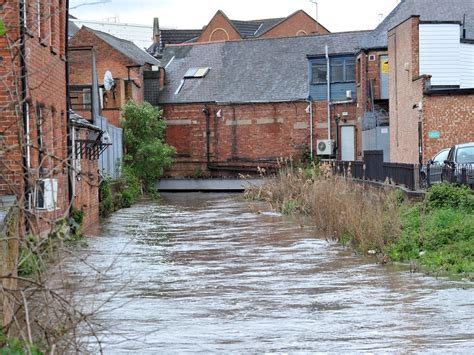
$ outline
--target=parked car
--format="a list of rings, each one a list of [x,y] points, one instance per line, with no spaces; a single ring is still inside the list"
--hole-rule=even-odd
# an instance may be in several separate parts
[[[421,187],[427,187],[428,179],[427,173],[429,169],[430,184],[442,182],[442,173],[444,165],[444,161],[447,159],[450,148],[445,148],[440,151],[435,155],[428,161],[427,165],[422,165],[420,171],[420,183]]]
[[[444,162],[444,166],[441,180],[454,183],[462,183],[474,187],[474,141],[469,143],[454,145],[449,151],[448,155]]]

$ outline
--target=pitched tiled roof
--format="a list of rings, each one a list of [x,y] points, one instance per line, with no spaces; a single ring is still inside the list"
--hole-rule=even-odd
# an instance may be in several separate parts
[[[363,42],[362,47],[367,48],[383,48],[387,47],[387,32],[413,15],[419,15],[421,21],[456,21],[463,22],[466,15],[467,34],[467,38],[474,38],[474,0],[402,0],[398,5],[380,24],[376,29],[371,32]]]
[[[258,37],[262,34],[267,30],[272,27],[276,24],[284,20],[286,18],[274,18],[272,19],[267,19],[247,21],[234,20],[230,20],[231,22],[243,38],[253,38]]]
[[[164,50],[162,61],[167,64],[166,69],[166,87],[160,95],[160,103],[227,102],[243,103],[256,102],[276,102],[302,100],[308,99],[308,55],[323,55],[327,44],[331,54],[355,52],[359,48],[361,40],[367,35],[367,31],[361,31],[312,36],[249,40],[178,46],[170,46]],[[187,79],[179,93],[175,94],[187,70],[193,67],[211,67],[210,71],[204,78]]]
[[[164,45],[171,44],[179,44],[188,42],[196,39],[201,35],[202,30],[173,29],[169,30],[164,29],[160,30],[161,34],[161,40]]]
[[[153,65],[160,65],[160,61],[153,57],[149,54],[135,45],[133,42],[118,38],[107,33],[91,29],[84,26],[82,26],[89,31],[93,33],[101,39],[130,59],[137,64],[140,65],[148,64]]]

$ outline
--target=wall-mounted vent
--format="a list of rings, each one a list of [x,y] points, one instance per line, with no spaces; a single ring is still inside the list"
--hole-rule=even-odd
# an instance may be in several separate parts
[[[373,55],[369,55],[369,61],[375,61],[376,60],[376,56],[372,54]]]

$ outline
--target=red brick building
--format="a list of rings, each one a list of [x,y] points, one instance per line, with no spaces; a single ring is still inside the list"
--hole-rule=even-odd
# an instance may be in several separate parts
[[[158,19],[154,19],[154,43],[147,51],[158,58],[165,47],[171,45],[187,43],[203,43],[233,40],[238,40],[262,38],[275,38],[324,34],[330,33],[327,29],[301,9],[286,17],[244,21],[240,20],[230,20],[222,10],[218,10],[211,20],[203,29],[197,30],[178,30],[160,29]]]
[[[241,172],[260,166],[275,164],[278,158],[310,154],[311,146],[315,154],[317,141],[328,137],[328,108],[331,116],[331,139],[337,141],[340,126],[353,126],[355,119],[355,100],[346,96],[355,97],[355,71],[354,56],[350,54],[367,32],[349,32],[297,37],[230,41],[166,47],[162,62],[167,63],[165,86],[151,102],[162,107],[167,124],[166,142],[178,148],[174,167],[167,174],[174,176],[189,176],[205,174],[221,175],[230,171]],[[312,70],[311,58],[325,58],[325,45],[332,61],[342,60],[344,67],[342,81],[331,86],[331,105],[327,104],[325,83],[313,81],[316,71]],[[336,117],[340,117],[339,127],[336,127]],[[333,154],[332,149],[325,153],[329,156]]]
[[[130,99],[141,104],[144,100],[144,73],[155,70],[157,78],[160,74],[160,62],[131,42],[118,38],[106,33],[83,27],[69,40],[70,52],[69,58],[70,72],[70,85],[75,94],[72,97],[72,108],[82,116],[87,118],[91,117],[91,111],[92,59],[91,51],[95,51],[95,60],[101,95],[101,113],[113,126],[119,126],[121,107]],[[111,72],[114,82],[113,88],[109,91],[104,88],[104,76],[107,71]],[[73,50],[78,48],[83,50]],[[89,47],[89,52],[85,51]]]
[[[454,144],[472,141],[474,125],[472,119],[474,99],[468,88],[462,88],[461,78],[472,78],[472,53],[472,48],[461,51],[460,46],[469,47],[469,40],[473,38],[474,6],[473,1],[455,0],[402,0],[380,25],[366,36],[357,55],[357,116],[362,125],[362,142],[365,150],[384,150],[385,161],[413,163],[426,162],[437,152]],[[424,61],[420,62],[420,48],[426,52],[433,50],[442,58],[450,53],[452,57],[443,59],[448,68],[459,66],[451,69],[457,76],[457,80],[439,85],[430,81],[428,76],[435,78],[432,66],[422,68]],[[419,23],[426,28],[439,24],[438,37],[420,43]],[[450,48],[443,47],[446,40],[450,43]],[[451,36],[447,40],[446,33]],[[407,22],[413,15],[414,19]]]
[[[392,64],[390,69],[391,79],[390,94],[392,103],[390,112],[392,129],[391,144],[391,159],[398,162],[417,163],[425,163],[439,151],[452,145],[474,141],[474,42],[464,37],[470,35],[461,30],[461,23],[445,22],[422,22],[419,16],[413,16],[389,31],[389,57]]]
[[[51,3],[29,0],[23,1],[13,0],[2,3],[1,12],[6,31],[0,38],[0,75],[3,79],[0,84],[0,195],[15,195],[20,205],[25,206],[25,214],[28,219],[31,232],[41,234],[50,231],[56,220],[67,215],[69,206],[68,161],[68,112],[66,96],[66,34],[65,21],[67,12],[66,1],[61,0]]]

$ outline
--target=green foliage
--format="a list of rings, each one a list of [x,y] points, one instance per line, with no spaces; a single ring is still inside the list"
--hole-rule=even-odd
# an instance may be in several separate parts
[[[387,246],[387,252],[393,261],[407,261],[416,260],[421,264],[433,270],[443,270],[458,273],[474,273],[474,214],[461,208],[438,208],[434,209],[431,201],[428,197],[424,204],[420,204],[413,206],[404,206],[401,213],[402,225],[402,233],[396,242]],[[459,203],[454,200],[455,204]]]
[[[4,21],[1,18],[0,20],[0,37],[1,37],[5,36],[6,32],[6,29]]]
[[[111,181],[110,179],[106,179],[101,182],[99,189],[100,200],[99,207],[99,213],[101,217],[106,217],[110,215],[110,214],[114,212],[114,204],[112,196],[111,187]]]
[[[44,353],[39,350],[39,346],[35,344],[28,344],[19,339],[15,337],[8,337],[0,330],[0,355],[21,355],[25,354],[36,355],[41,355]]]
[[[73,207],[70,213],[69,224],[71,230],[71,234],[79,236],[81,235],[81,230],[85,215],[85,211],[74,208]]]
[[[123,114],[121,122],[124,130],[124,140],[126,152],[124,159],[125,164],[138,179],[147,191],[153,190],[154,185],[156,180],[162,176],[165,168],[169,167],[172,163],[172,157],[175,153],[174,147],[164,143],[164,138],[166,126],[165,122],[161,119],[162,111],[148,103],[139,105],[130,100],[123,108]]]
[[[457,208],[464,209],[468,211],[474,211],[474,197],[468,187],[464,186],[459,186],[451,184],[443,183],[434,185],[428,192],[426,198],[426,204],[430,209],[443,208]]]
[[[301,201],[294,199],[290,199],[283,201],[281,208],[282,213],[288,215],[289,215],[297,211],[301,205]]]

